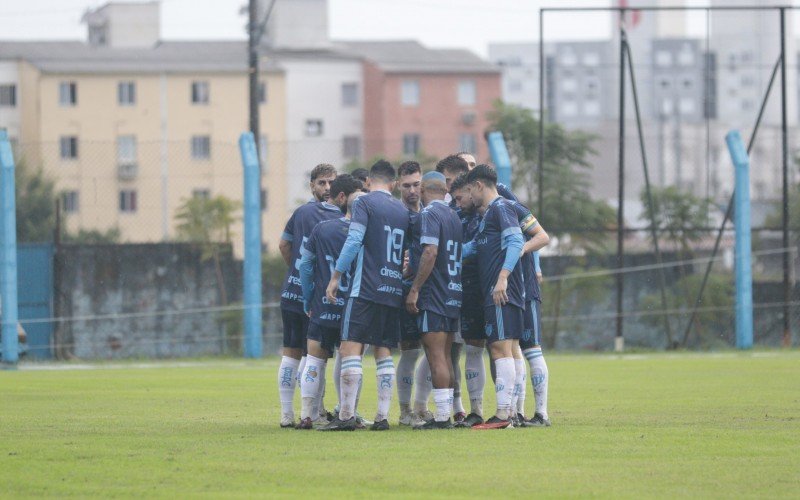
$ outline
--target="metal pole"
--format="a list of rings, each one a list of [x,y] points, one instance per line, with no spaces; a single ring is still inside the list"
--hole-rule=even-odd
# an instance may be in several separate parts
[[[781,62],[781,122],[782,144],[782,238],[783,248],[788,251],[783,252],[783,330],[782,345],[787,348],[791,346],[790,304],[792,291],[792,285],[790,280],[791,266],[790,259],[792,255],[788,250],[790,242],[789,237],[789,197],[788,186],[789,182],[788,173],[788,141],[787,118],[787,94],[786,51],[786,29],[785,8],[780,8]]]
[[[625,12],[624,8],[620,13],[620,41],[619,106],[619,157],[618,190],[617,233],[617,269],[621,271],[624,267],[624,199],[625,135],[625,36],[624,28]],[[624,350],[623,315],[624,274],[619,271],[616,276],[616,334],[614,347],[615,351],[620,352]]]
[[[545,71],[544,48],[544,11],[540,9],[539,24],[539,92],[540,106],[539,121],[538,182],[538,209],[537,216],[541,217],[543,212],[544,200],[543,188],[544,154],[544,147],[545,143],[544,136],[544,124],[546,107],[545,102]]]
[[[651,215],[650,228],[653,241],[656,258],[656,262],[659,267],[659,277],[662,307],[665,311],[669,309],[667,300],[666,289],[666,279],[664,273],[664,268],[661,266],[663,261],[660,249],[658,235],[658,229],[655,222],[655,207],[653,201],[645,142],[642,124],[638,94],[633,61],[630,48],[627,41],[627,36],[625,31],[623,31],[623,44],[629,67],[629,72],[637,126],[638,135],[644,173],[646,192],[649,210]],[[668,314],[664,314],[663,319],[667,337],[667,349],[674,349],[672,332]]]
[[[0,206],[0,230],[2,263],[0,281],[0,304],[2,347],[2,365],[13,367],[18,362],[19,350],[17,326],[18,322],[17,253],[16,232],[15,168],[11,147],[6,130],[0,130],[0,192],[2,192],[2,206]]]
[[[259,187],[260,169],[254,137],[251,133],[243,133],[240,138],[239,143],[244,173],[244,236],[245,248],[243,277],[244,283],[244,356],[250,358],[258,358],[262,356],[262,276],[261,253],[261,226],[259,216],[261,212]]]
[[[750,165],[749,158],[740,135],[738,131],[733,131],[726,135],[726,141],[735,169],[735,268],[736,303],[735,324],[736,347],[740,349],[752,349],[753,337],[753,308],[752,287],[751,234],[749,176]]]
[[[258,53],[259,35],[257,31],[259,26],[258,13],[258,0],[249,0],[248,8],[249,16],[248,32],[249,36],[248,41],[248,65],[249,87],[249,128],[258,144],[260,136],[259,105],[258,86],[259,66]]]

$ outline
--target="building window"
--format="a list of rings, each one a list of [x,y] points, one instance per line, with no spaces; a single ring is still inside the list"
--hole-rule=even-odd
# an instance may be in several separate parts
[[[194,189],[192,192],[192,197],[196,199],[210,200],[210,190],[206,189]]]
[[[694,65],[695,61],[695,56],[693,52],[687,46],[679,53],[678,58],[679,64],[683,66],[690,66]]]
[[[343,157],[346,159],[351,160],[360,158],[361,154],[360,136],[343,136]]]
[[[117,161],[119,165],[123,165],[135,164],[137,160],[137,146],[136,137],[132,135],[117,136]]]
[[[258,87],[258,100],[259,104],[263,104],[267,103],[268,97],[268,93],[267,86],[266,82],[259,82]]]
[[[582,61],[584,66],[591,67],[595,67],[599,66],[600,62],[600,57],[598,53],[594,52],[589,52],[585,54],[584,53]]]
[[[521,81],[519,80],[510,80],[508,83],[508,91],[511,93],[517,93],[522,91],[523,86]]]
[[[79,196],[77,191],[65,191],[61,193],[61,208],[64,213],[75,213],[79,211]]]
[[[73,160],[78,158],[78,140],[76,136],[61,136],[60,139],[60,156],[62,160]]]
[[[673,60],[672,53],[668,51],[664,50],[659,50],[656,55],[656,62],[657,66],[664,67],[672,66]]]
[[[12,107],[16,107],[16,86],[13,84],[6,84],[4,85],[0,85],[0,106]]]
[[[578,84],[577,80],[573,79],[564,79],[561,84],[561,90],[566,93],[575,93],[578,89]]]
[[[205,81],[194,81],[191,85],[191,100],[192,104],[208,104],[210,95],[209,87],[209,83]]]
[[[305,132],[306,137],[319,137],[323,135],[324,129],[324,125],[322,120],[318,119],[311,119],[307,120],[306,119]]]
[[[261,211],[265,213],[268,209],[268,191],[265,189],[261,189],[260,194],[260,201]]]
[[[137,211],[137,194],[136,190],[121,190],[119,193],[119,208],[120,212],[127,213],[133,213]]]
[[[681,115],[690,115],[694,113],[696,108],[694,99],[688,98],[682,98],[679,103],[680,111]]]
[[[60,82],[59,87],[59,102],[61,106],[75,106],[77,103],[77,84],[74,82]]]
[[[459,134],[459,139],[458,146],[457,150],[474,154],[476,153],[477,145],[476,137],[474,134],[466,133]]]
[[[474,106],[476,103],[476,85],[474,80],[463,80],[458,83],[458,104],[461,106]]]
[[[584,114],[589,117],[595,118],[600,116],[600,111],[601,109],[599,100],[592,99],[584,101]]]
[[[204,135],[206,136],[193,136],[191,139],[191,157],[195,160],[206,160],[210,159],[210,136]]]
[[[103,46],[107,44],[107,32],[106,25],[93,25],[89,27],[88,32],[88,36],[90,45],[99,46]]]
[[[420,149],[420,134],[404,134],[403,139],[403,154],[411,156],[418,154]]]
[[[418,80],[404,80],[401,85],[401,105],[410,107],[419,105],[420,101],[420,88]]]
[[[136,89],[135,82],[129,81],[123,82],[118,82],[118,104],[121,106],[131,106],[135,105],[136,101]]]
[[[663,90],[667,90],[670,88],[671,84],[670,79],[666,77],[663,77],[659,79],[659,85]]]
[[[561,115],[564,117],[575,117],[578,113],[578,108],[577,103],[573,100],[568,100],[562,104],[561,111]]]
[[[343,83],[341,87],[342,106],[347,107],[354,107],[358,105],[359,100],[358,91],[358,87],[357,83]]]
[[[578,62],[578,58],[576,54],[570,49],[561,54],[561,61],[563,66],[575,66]]]

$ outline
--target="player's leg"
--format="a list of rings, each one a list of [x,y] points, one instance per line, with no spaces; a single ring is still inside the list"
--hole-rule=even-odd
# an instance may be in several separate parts
[[[376,373],[378,404],[375,420],[369,430],[380,431],[389,429],[388,419],[396,375],[396,371],[390,349],[397,346],[400,339],[399,318],[400,309],[381,305],[373,304],[374,314],[372,324],[374,354],[377,368]]]
[[[524,408],[526,380],[525,361],[520,348],[518,340],[514,340],[513,352],[515,371],[515,378],[514,391],[512,399],[512,415],[515,426],[522,426],[524,422]]]
[[[421,351],[418,333],[415,320],[406,311],[400,311],[400,344],[401,354],[396,368],[397,372],[396,376],[398,400],[400,407],[399,425],[411,425],[413,418],[413,412],[411,406],[412,391],[414,383],[414,373]]]
[[[454,334],[458,327],[457,320],[423,310],[418,321],[427,359],[431,370],[431,377],[433,388],[433,396],[436,407],[436,411],[433,418],[414,428],[423,429],[448,429],[454,427],[450,418],[453,411],[453,396],[454,372],[451,356]]]
[[[300,362],[303,352],[302,338],[306,335],[301,331],[305,325],[301,320],[298,313],[282,310],[283,334],[283,345],[281,362],[279,366],[277,379],[281,406],[281,417],[280,426],[286,428],[295,426],[294,419],[293,401],[297,380]]]
[[[467,417],[463,404],[461,393],[461,383],[462,375],[460,366],[460,362],[463,340],[459,338],[457,343],[455,336],[453,336],[452,345],[449,351],[454,378],[453,383],[453,402],[454,420],[461,422]]]
[[[324,386],[325,373],[327,361],[330,354],[323,346],[323,337],[322,327],[312,323],[309,328],[307,346],[306,364],[300,378],[301,402],[302,400],[300,421],[297,426],[298,429],[312,429],[313,421],[317,419],[319,414],[318,405],[320,395]]]
[[[486,374],[484,357],[485,347],[485,328],[483,310],[483,306],[477,305],[466,309],[462,309],[461,334],[466,344],[465,367],[467,389],[469,393],[470,403],[470,412],[464,420],[463,425],[469,427],[483,422],[483,397],[486,381]]]
[[[535,400],[535,412],[533,417],[526,422],[526,426],[545,427],[551,425],[549,418],[547,405],[548,399],[549,372],[541,346],[541,327],[540,304],[534,300],[531,311],[534,328],[532,337],[528,343],[522,342],[523,354],[528,363]]]
[[[424,422],[433,417],[428,408],[428,401],[433,389],[430,366],[426,356],[422,356],[422,358],[418,364],[415,373],[414,412],[414,418],[411,425],[416,425]]]

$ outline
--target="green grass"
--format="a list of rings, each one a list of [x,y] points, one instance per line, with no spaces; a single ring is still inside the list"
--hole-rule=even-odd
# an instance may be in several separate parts
[[[620,497],[796,497],[800,492],[800,352],[785,352],[625,356],[549,355],[552,428],[478,432],[467,430],[420,432],[394,427],[390,432],[322,433],[278,429],[276,361],[212,361],[179,367],[156,363],[148,370],[128,363],[88,370],[0,372],[0,496],[153,496],[177,498],[202,496],[363,497]],[[374,362],[367,363],[362,411],[367,415],[374,411]]]

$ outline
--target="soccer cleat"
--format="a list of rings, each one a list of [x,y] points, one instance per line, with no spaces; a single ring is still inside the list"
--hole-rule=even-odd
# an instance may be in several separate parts
[[[479,415],[475,413],[469,413],[463,421],[454,423],[456,427],[470,428],[477,425],[484,423],[483,418]]]
[[[428,421],[424,424],[413,428],[415,430],[428,430],[449,429],[453,429],[455,424],[449,419],[445,421],[437,421],[434,419]]]
[[[355,417],[351,417],[350,419],[344,421],[338,418],[336,418],[325,426],[318,429],[320,431],[352,431],[356,430],[357,426]]]
[[[414,419],[414,415],[413,411],[409,410],[401,410],[401,415],[399,419],[399,425],[404,426],[412,426]]]
[[[428,421],[434,419],[433,413],[428,410],[425,410],[420,412],[414,412],[413,418],[411,424],[412,427],[417,427],[423,425]]]
[[[376,421],[371,425],[370,430],[373,431],[384,431],[389,430],[390,427],[387,419],[382,419],[384,420]]]
[[[281,428],[293,428],[295,427],[294,416],[295,415],[289,414],[283,414],[281,418],[280,425]]]
[[[533,417],[529,420],[524,421],[524,427],[547,427],[551,426],[551,422],[548,418],[544,418],[540,413],[535,413]]]
[[[329,422],[333,421],[336,416],[332,413],[328,411],[322,411],[319,416],[319,420]]]
[[[313,429],[313,423],[310,417],[306,417],[306,418],[300,420],[297,424],[295,428],[295,429],[300,430],[309,430]]]
[[[458,423],[462,422],[466,419],[466,415],[467,416],[465,412],[458,412],[453,416],[454,423]]]
[[[503,429],[509,428],[512,424],[512,420],[510,418],[505,420],[501,419],[500,420],[497,416],[493,416],[484,423],[472,426],[472,429],[480,430]]]

